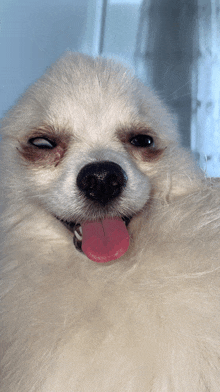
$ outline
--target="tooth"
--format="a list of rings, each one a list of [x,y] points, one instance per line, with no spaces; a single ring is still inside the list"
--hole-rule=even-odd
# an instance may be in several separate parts
[[[74,229],[74,233],[76,237],[79,241],[82,241],[82,230],[81,226],[77,226],[75,230]]]

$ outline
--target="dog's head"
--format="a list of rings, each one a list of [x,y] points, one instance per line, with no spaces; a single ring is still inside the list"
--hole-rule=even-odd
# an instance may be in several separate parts
[[[34,85],[24,95],[3,123],[3,150],[5,154],[5,175],[8,188],[15,191],[13,202],[34,204],[47,211],[74,233],[74,243],[79,250],[83,249],[89,258],[98,261],[108,261],[119,257],[127,250],[129,239],[126,227],[132,218],[138,214],[147,204],[151,197],[164,198],[178,192],[185,187],[180,185],[177,167],[184,166],[182,173],[186,172],[186,163],[177,147],[178,138],[169,115],[154,94],[145,87],[124,68],[112,62],[100,58],[94,59],[87,56],[75,54],[68,54],[60,60]]]

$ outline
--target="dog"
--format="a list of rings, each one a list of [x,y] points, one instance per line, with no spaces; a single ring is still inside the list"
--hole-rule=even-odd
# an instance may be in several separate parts
[[[219,182],[207,178],[196,164],[190,152],[181,147],[180,139],[171,115],[155,93],[142,84],[131,71],[111,60],[67,52],[22,96],[2,121],[1,156],[2,188],[4,211],[2,215],[2,265],[1,306],[2,392],[209,392],[220,392],[220,197]]]

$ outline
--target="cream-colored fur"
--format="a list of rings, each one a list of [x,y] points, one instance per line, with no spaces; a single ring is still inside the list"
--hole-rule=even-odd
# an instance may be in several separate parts
[[[5,205],[3,217],[2,288],[2,365],[1,392],[220,392],[220,194],[218,185],[206,179],[194,163],[191,155],[180,147],[178,136],[170,116],[157,98],[124,68],[104,59],[93,59],[87,56],[69,53],[62,58],[34,85],[27,91],[3,121],[1,149],[3,158],[1,165]],[[73,243],[73,233],[57,218],[69,221],[81,222],[86,219],[103,219],[106,216],[133,216],[129,224],[130,245],[128,250],[120,259],[106,263],[95,263],[77,250]],[[76,178],[79,171],[85,164],[102,160],[113,161],[122,167],[128,178],[127,185],[120,197],[107,209],[88,204],[77,189]],[[30,136],[49,134],[59,135],[60,148],[52,153],[41,156],[28,150]],[[152,150],[131,146],[126,136],[129,131],[138,134],[139,130],[154,137],[155,144]]]

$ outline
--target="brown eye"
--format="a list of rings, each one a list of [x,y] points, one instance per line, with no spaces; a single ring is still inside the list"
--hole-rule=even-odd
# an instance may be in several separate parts
[[[29,141],[29,143],[41,149],[52,149],[56,147],[56,143],[55,142],[50,140],[46,138],[37,137],[35,138],[31,138]]]
[[[147,147],[154,147],[154,141],[152,137],[148,135],[141,134],[139,135],[134,136],[130,139],[130,143],[136,147],[146,148]]]

